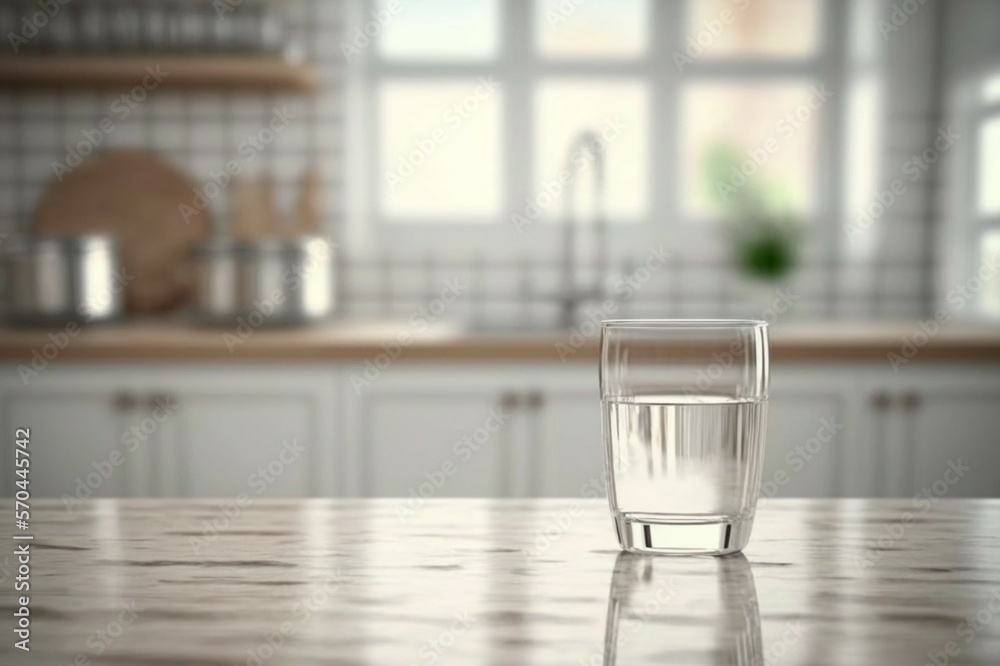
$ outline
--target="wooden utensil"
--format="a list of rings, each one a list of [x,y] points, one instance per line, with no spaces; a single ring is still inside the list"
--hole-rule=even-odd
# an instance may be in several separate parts
[[[258,206],[261,213],[261,221],[259,229],[259,236],[271,236],[279,233],[279,215],[277,209],[274,178],[270,173],[261,174],[257,189],[258,195]]]
[[[257,237],[260,224],[260,212],[258,206],[258,194],[256,190],[257,182],[250,176],[235,176],[231,185],[231,193],[229,199],[229,217],[228,232],[233,239],[246,240]]]
[[[268,176],[243,176],[234,179],[230,201],[230,218],[229,231],[231,236],[238,240],[248,241],[276,233],[277,227],[277,215],[274,197],[273,180]]]
[[[318,165],[311,165],[304,173],[300,186],[296,207],[289,225],[288,232],[291,236],[302,235],[315,235],[318,229],[321,204],[320,198],[321,176]]]
[[[70,234],[105,232],[116,234],[121,240],[123,266],[115,269],[122,269],[127,311],[135,313],[161,311],[180,304],[187,295],[187,287],[180,277],[180,265],[185,261],[194,245],[208,236],[212,227],[208,201],[199,187],[166,161],[151,153],[135,150],[111,150],[88,159],[49,187],[36,210],[34,218],[34,231],[41,233]]]

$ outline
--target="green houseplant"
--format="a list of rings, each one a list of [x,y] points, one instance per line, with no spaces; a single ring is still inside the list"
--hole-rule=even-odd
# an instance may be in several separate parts
[[[746,162],[746,153],[728,142],[721,142],[710,150],[705,161],[706,184],[710,190],[712,199],[725,213],[723,231],[735,266],[746,276],[769,281],[777,280],[788,275],[796,265],[800,248],[801,222],[790,210],[791,193],[779,183],[768,179],[762,168],[748,176],[741,169],[741,162]]]

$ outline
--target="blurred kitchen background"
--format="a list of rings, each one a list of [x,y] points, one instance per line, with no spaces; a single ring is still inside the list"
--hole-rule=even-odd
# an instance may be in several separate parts
[[[609,317],[764,317],[773,323],[775,370],[764,494],[771,496],[910,496],[934,487],[936,496],[1000,496],[1000,169],[1000,0],[215,0],[23,0],[0,4],[6,52],[0,62],[0,218],[9,326],[0,332],[2,428],[33,427],[35,493],[74,502],[94,496],[208,496],[267,495],[468,496],[585,496],[603,488],[594,322]],[[972,465],[957,483],[933,486],[953,466]],[[66,329],[88,293],[92,299],[78,328]],[[15,478],[5,473],[0,489],[11,495]]]

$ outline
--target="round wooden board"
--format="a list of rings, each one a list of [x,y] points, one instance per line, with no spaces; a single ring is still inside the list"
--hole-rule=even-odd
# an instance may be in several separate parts
[[[193,245],[209,236],[212,225],[208,210],[198,210],[194,203],[196,185],[170,164],[153,154],[136,150],[111,150],[90,158],[58,181],[53,182],[43,196],[35,214],[34,228],[37,233],[73,234],[103,232],[116,233],[121,243],[123,268],[128,278],[125,288],[126,306],[130,312],[158,312],[178,305],[187,297],[188,288],[180,278],[180,266],[189,256]]]

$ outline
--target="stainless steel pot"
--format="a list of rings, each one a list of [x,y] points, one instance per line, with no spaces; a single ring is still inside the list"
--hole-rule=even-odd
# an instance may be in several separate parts
[[[304,236],[293,238],[265,238],[247,242],[240,263],[240,302],[250,324],[256,327],[255,319],[262,317],[267,323],[282,324],[305,323],[324,319],[333,313],[334,303],[333,248],[327,240],[318,236]]]
[[[192,270],[193,278],[193,307],[197,318],[203,322],[224,324],[234,322],[241,313],[238,298],[239,257],[240,245],[233,240],[218,238],[199,244],[194,250]]]
[[[15,325],[51,325],[71,322],[92,323],[109,321],[119,318],[123,312],[124,292],[128,278],[122,271],[118,240],[111,235],[89,234],[85,235],[29,235],[12,237],[0,246],[4,276],[3,289],[6,320]]]
[[[194,304],[196,317],[203,322],[219,324],[237,324],[241,318],[252,327],[301,324],[322,320],[334,312],[334,267],[333,246],[320,236],[303,236],[293,238],[270,237],[247,241],[218,240],[203,244],[196,250],[194,258],[195,292]]]

